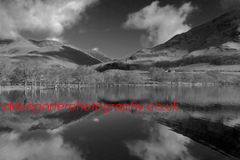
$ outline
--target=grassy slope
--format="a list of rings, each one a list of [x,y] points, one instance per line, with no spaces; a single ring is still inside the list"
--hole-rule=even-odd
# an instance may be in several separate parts
[[[79,65],[92,65],[97,64],[102,62],[80,51],[74,49],[70,47],[64,46],[63,45],[63,50],[61,50],[57,52],[53,52],[37,53],[38,54],[44,56],[56,58],[63,61],[76,64]]]
[[[240,65],[223,65],[219,66],[213,65],[206,63],[198,63],[200,64],[195,64],[179,67],[174,67],[170,69],[176,70],[178,69],[183,71],[186,72],[202,71],[215,70],[226,72],[240,72]]]
[[[57,42],[53,41],[39,41],[40,44],[36,44],[31,42],[24,39],[20,39],[22,40],[11,41],[8,43],[4,41],[0,41],[2,42],[0,46],[0,54],[4,56],[8,57],[14,62],[24,59],[37,59],[41,61],[45,65],[60,65],[69,68],[75,68],[79,65],[93,65],[101,63],[101,61],[96,58],[81,51],[67,46],[63,46],[59,44],[54,44]]]
[[[139,60],[151,57],[151,59],[159,61],[165,61],[165,60],[169,61],[174,60],[181,59],[189,55],[198,56],[223,55],[227,54],[228,55],[233,54],[237,52],[239,55],[240,51],[239,38],[238,39],[239,32],[238,28],[239,24],[240,14],[240,9],[236,9],[225,13],[219,16],[200,25],[195,27],[188,31],[188,32],[176,35],[166,42],[158,45],[152,48],[149,48],[138,51],[128,58],[131,60]]]
[[[87,50],[89,51],[84,51],[84,52],[93,57],[94,57],[103,62],[107,62],[112,61],[112,59],[101,52],[99,51],[91,50]]]

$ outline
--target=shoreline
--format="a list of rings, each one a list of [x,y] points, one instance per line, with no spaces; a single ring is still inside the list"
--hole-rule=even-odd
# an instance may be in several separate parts
[[[0,91],[6,91],[19,90],[32,90],[31,86],[29,86],[25,89],[25,87],[23,86],[3,86],[5,87],[1,86],[0,87]],[[39,86],[35,88],[36,87],[32,88],[35,89],[39,90],[40,89]],[[43,89],[48,89],[45,87],[41,87],[41,91]]]
[[[139,87],[155,87],[168,86],[172,86],[191,87],[195,87],[214,86],[237,86],[240,84],[232,84],[210,83],[198,83],[180,82],[176,83],[168,82],[156,82],[156,83],[132,84],[120,84],[102,85],[95,85],[97,84],[89,85],[84,85],[79,87],[82,88],[90,88],[95,87],[93,88],[104,87],[108,88],[111,87],[120,86]],[[33,88],[33,90],[37,90],[54,89],[59,89],[63,88],[70,89],[78,89],[78,85],[74,84],[69,86],[65,85],[61,86],[61,85],[56,88],[51,86],[47,87],[43,87],[43,85],[40,89],[39,86]],[[23,86],[1,86],[0,89],[0,91],[6,91],[19,90],[32,90],[32,87],[30,86],[29,86],[25,89],[25,87]]]

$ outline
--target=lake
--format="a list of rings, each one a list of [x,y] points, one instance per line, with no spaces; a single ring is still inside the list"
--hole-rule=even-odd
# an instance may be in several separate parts
[[[169,87],[122,87],[100,88],[85,88],[73,90],[65,89],[60,90],[14,91],[1,91],[0,96],[0,160],[99,160],[216,160],[223,160],[240,159],[240,87],[236,86],[208,87]],[[178,103],[178,111],[146,111],[142,110],[141,112],[133,111],[119,112],[114,110],[107,113],[95,110],[86,111],[76,110],[69,113],[66,111],[42,111],[36,112],[24,110],[16,111],[3,111],[5,105],[11,102],[14,104],[52,104],[56,102],[60,104],[77,104],[77,102],[84,104],[92,104],[92,102],[103,104],[124,104],[129,103],[144,104],[145,109],[147,104],[169,104],[174,102]]]

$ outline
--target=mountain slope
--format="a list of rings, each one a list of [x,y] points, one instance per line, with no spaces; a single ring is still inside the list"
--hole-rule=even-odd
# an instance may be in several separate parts
[[[140,61],[142,60],[163,61],[170,60],[168,61],[176,60],[190,56],[211,55],[225,55],[240,54],[240,36],[239,38],[240,32],[240,9],[236,9],[225,13],[201,25],[197,26],[185,33],[180,34],[175,36],[165,43],[156,46],[152,48],[149,48],[138,51],[128,58],[128,60],[136,60]]]
[[[2,55],[8,57],[13,61],[18,61],[21,59],[37,59],[39,60],[46,65],[60,65],[69,68],[77,67],[79,65],[92,65],[101,63],[101,60],[98,59],[80,50],[75,49],[64,45],[59,42],[51,40],[44,40],[40,41],[34,40],[28,40],[21,38],[17,38],[19,39],[11,40],[0,40],[0,55]]]
[[[152,66],[167,68],[183,66],[200,63],[208,63],[214,65],[239,65],[239,71],[240,69],[240,9],[236,9],[225,13],[213,19],[193,28],[187,32],[175,36],[163,44],[158,45],[152,48],[142,49],[131,55],[127,57],[114,62],[107,62],[109,63],[95,65],[98,71],[103,71],[109,69],[125,69],[123,70],[133,69],[148,70]],[[227,59],[227,63],[223,62]]]
[[[22,38],[19,38],[14,40],[10,39],[3,39],[5,40],[0,39],[0,54],[10,55],[15,54],[23,54],[37,49],[39,48],[27,40]]]
[[[101,51],[95,50],[90,50],[88,51],[83,51],[86,53],[92,56],[93,57],[94,57],[102,61],[103,62],[108,62],[113,60],[111,58],[107,56],[103,53]]]

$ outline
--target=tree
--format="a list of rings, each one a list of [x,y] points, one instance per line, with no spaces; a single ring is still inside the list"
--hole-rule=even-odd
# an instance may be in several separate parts
[[[63,68],[65,69],[61,69],[60,74],[60,82],[63,83],[67,83],[69,86],[69,84],[71,81],[72,77],[71,77],[73,70],[74,69]]]
[[[103,73],[103,81],[108,84],[113,84],[113,76],[111,75],[107,72]]]
[[[91,74],[97,73],[97,71],[90,67],[86,66],[80,66],[72,72],[71,76],[77,81],[78,81],[78,86],[80,89],[80,84],[84,82],[89,78],[86,78],[90,75],[93,75]]]
[[[30,76],[32,83],[32,88],[33,86],[33,81],[35,85],[36,88],[36,84],[37,80],[41,81],[41,76],[43,72],[42,71],[42,65],[40,61],[36,60],[32,60],[31,65],[32,67],[31,71]]]
[[[219,80],[219,79],[221,76],[221,72],[217,71],[219,70],[216,70],[212,71],[207,71],[206,74],[207,75],[212,77],[217,80]]]
[[[193,78],[191,78],[189,73],[184,72],[180,72],[182,73],[179,73],[179,76],[181,80],[181,82],[191,82]]]
[[[1,56],[0,59],[0,80],[1,84],[4,80],[7,80],[11,74],[12,74],[13,70],[12,64],[9,58]]]
[[[127,83],[130,84],[137,84],[142,82],[142,80],[141,76],[142,78],[141,74],[134,72],[125,72],[126,75],[124,76],[127,77]]]
[[[14,74],[11,77],[12,80],[19,82],[24,81],[24,83],[25,89],[28,81],[31,81],[33,87],[33,82],[36,82],[37,78],[40,78],[41,68],[42,70],[41,63],[39,61],[35,60],[28,60],[24,59],[26,60],[21,60],[19,63],[18,61],[14,70]]]
[[[61,75],[63,68],[61,66],[57,65],[52,65],[54,66],[50,66],[50,67],[45,69],[44,76],[45,80],[48,86],[49,82],[54,84],[56,88],[58,84],[59,84]]]
[[[152,80],[159,81],[161,82],[166,80],[167,76],[167,74],[164,69],[155,67],[151,67],[149,71],[150,73],[150,78],[151,76]]]

